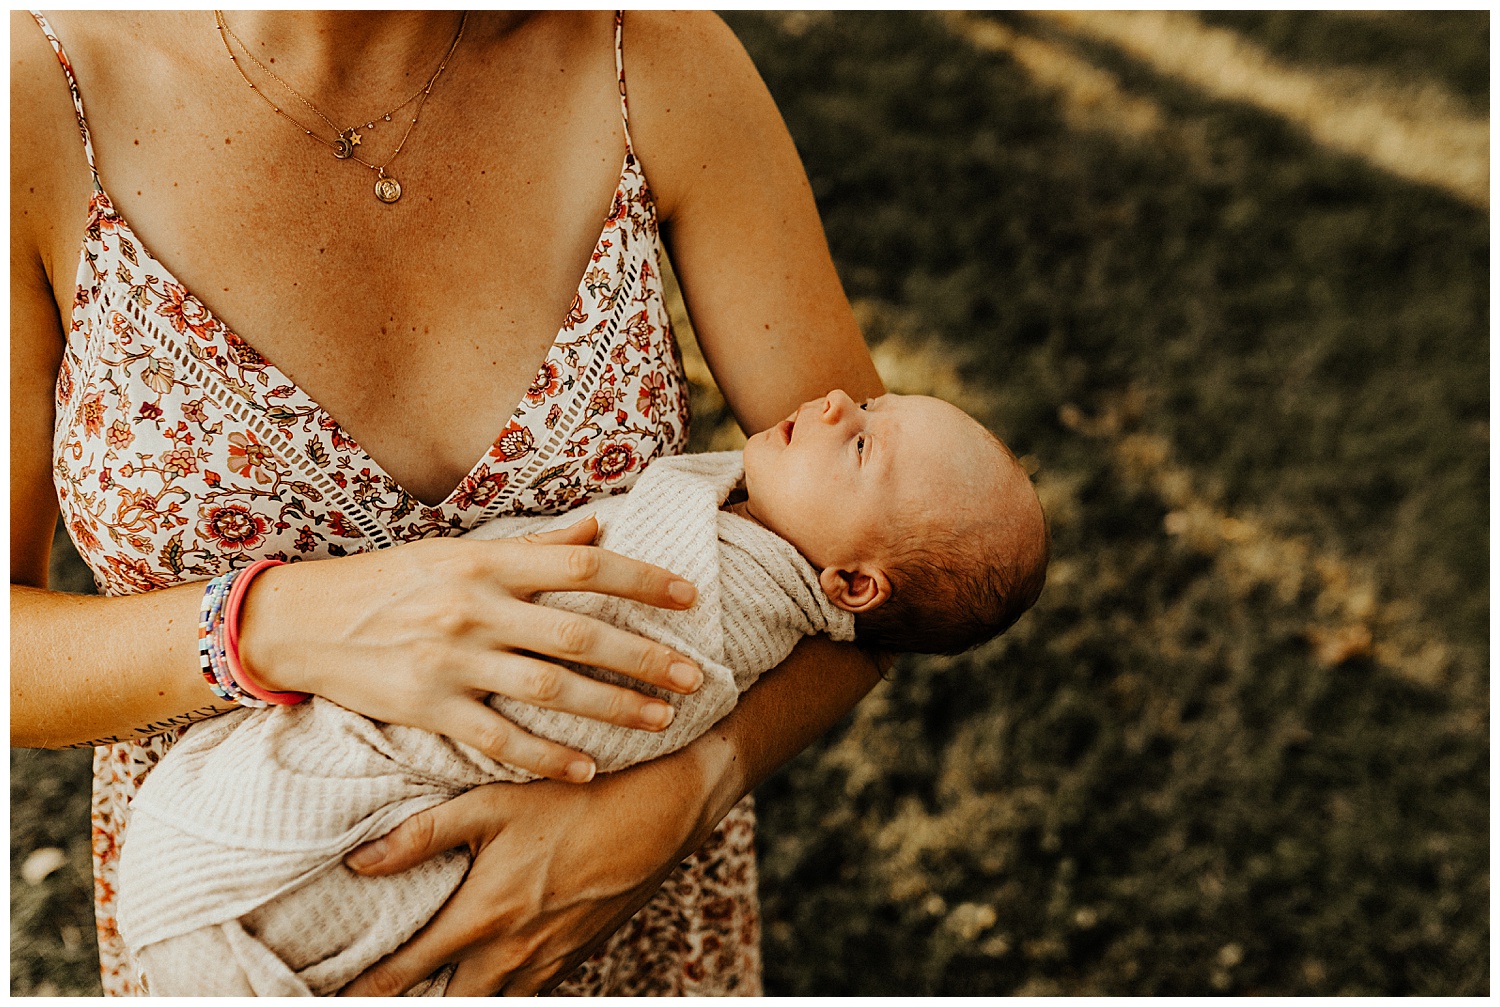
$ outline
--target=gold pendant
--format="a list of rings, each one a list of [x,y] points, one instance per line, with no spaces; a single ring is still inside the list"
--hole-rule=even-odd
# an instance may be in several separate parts
[[[382,175],[375,183],[374,192],[377,199],[387,204],[392,204],[399,200],[402,194],[402,188],[398,181],[393,178]]]
[[[360,144],[362,139],[361,135],[355,131],[353,126],[342,131],[334,142],[334,152],[336,157],[340,159],[346,159],[353,156],[354,146]]]

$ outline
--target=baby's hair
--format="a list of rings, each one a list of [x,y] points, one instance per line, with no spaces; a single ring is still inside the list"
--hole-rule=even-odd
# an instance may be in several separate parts
[[[900,653],[960,654],[1005,632],[1036,602],[1043,588],[1050,555],[1050,534],[1044,514],[1039,556],[1031,548],[1014,549],[1012,545],[943,529],[904,543],[887,573],[891,582],[891,594],[884,604],[855,618],[856,638],[862,646]],[[1029,480],[1009,447],[987,430],[983,430],[993,447],[997,447],[1018,478]]]
[[[861,646],[900,653],[959,654],[1006,632],[1037,600],[1043,587],[1051,545],[1045,542],[1039,562],[1021,565],[1012,557],[988,557],[977,554],[976,544],[953,536],[943,536],[946,541],[922,543],[898,559],[889,572],[892,590],[887,601],[872,611],[855,616],[855,635]]]

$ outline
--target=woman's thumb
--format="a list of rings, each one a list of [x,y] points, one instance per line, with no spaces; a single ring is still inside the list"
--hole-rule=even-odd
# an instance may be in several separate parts
[[[370,875],[385,875],[405,870],[449,849],[464,845],[478,846],[479,835],[489,823],[481,807],[473,807],[471,799],[478,791],[471,791],[441,805],[417,813],[381,838],[357,847],[345,857],[346,866],[358,873]]]

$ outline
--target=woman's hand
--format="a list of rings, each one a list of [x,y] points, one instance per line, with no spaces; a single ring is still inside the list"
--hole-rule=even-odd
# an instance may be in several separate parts
[[[490,757],[553,778],[587,783],[596,768],[589,757],[523,731],[484,703],[490,693],[631,728],[659,730],[671,723],[672,708],[660,700],[575,673],[545,658],[557,658],[608,669],[680,693],[693,692],[703,678],[695,663],[665,647],[593,619],[532,604],[529,599],[543,591],[594,591],[671,609],[689,608],[697,596],[693,585],[668,571],[591,546],[598,524],[590,517],[568,529],[517,539],[491,541],[429,540],[344,559],[273,568],[255,580],[243,609],[240,655],[248,675],[272,690],[311,692],[371,718],[428,729],[474,746]]]
[[[459,964],[445,992],[449,996],[493,994],[530,995],[552,989],[652,897],[671,871],[706,840],[719,816],[704,816],[704,749],[691,747],[671,756],[603,777],[586,788],[542,781],[530,784],[498,783],[477,788],[408,820],[382,839],[356,850],[346,862],[364,874],[389,874],[404,870],[444,850],[467,844],[475,858],[467,879],[440,912],[411,941],[357,978],[340,995],[398,995],[451,961]]]
[[[382,839],[355,850],[345,862],[360,873],[394,874],[449,848],[466,845],[477,855],[465,881],[442,910],[406,945],[365,972],[344,994],[399,994],[450,961],[459,964],[447,994],[536,993],[559,983],[653,895],[673,869],[706,841],[715,826],[742,796],[850,709],[879,678],[874,659],[858,649],[820,637],[804,638],[785,663],[759,680],[725,719],[680,751],[577,787],[545,783],[488,785],[411,818]]]

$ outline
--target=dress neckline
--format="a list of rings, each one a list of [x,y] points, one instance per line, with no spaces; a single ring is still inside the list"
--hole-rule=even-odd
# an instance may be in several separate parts
[[[517,428],[530,426],[528,413],[536,408],[526,393],[506,417],[506,425],[498,431],[484,452],[440,501],[430,505],[409,491],[318,402],[265,355],[221,321],[210,307],[179,281],[162,260],[150,251],[117,208],[96,173],[93,198],[85,227],[86,234],[80,254],[80,270],[89,256],[87,232],[96,220],[107,215],[143,261],[148,261],[164,283],[180,291],[185,301],[195,302],[204,317],[199,327],[223,333],[255,367],[272,378],[268,391],[249,390],[265,399],[273,394],[281,402],[265,402],[271,408],[288,408],[300,414],[308,414],[367,463],[373,478],[388,480],[399,492],[424,507],[444,510],[495,456],[502,439]],[[626,150],[617,184],[584,273],[611,247],[607,237],[624,201],[628,199],[627,178],[635,160],[627,134]],[[569,332],[571,316],[578,303],[577,291],[586,281],[580,278],[573,302],[532,374],[543,369],[555,349]],[[116,277],[107,270],[101,280],[112,283]],[[101,212],[100,203],[108,212]]]

